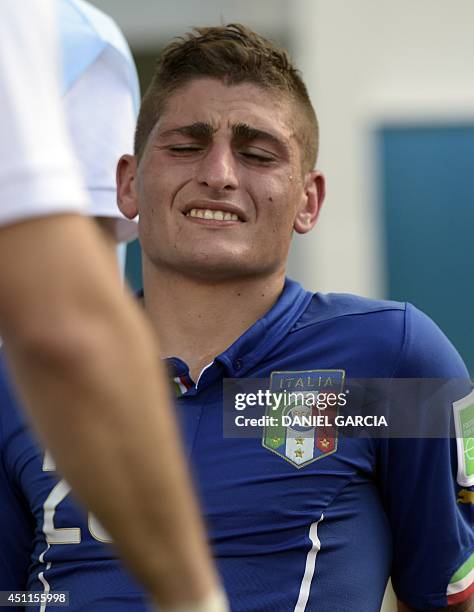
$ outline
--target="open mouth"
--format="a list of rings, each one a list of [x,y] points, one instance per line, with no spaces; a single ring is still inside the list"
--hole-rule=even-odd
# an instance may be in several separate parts
[[[236,213],[232,213],[228,211],[197,208],[193,208],[185,213],[185,216],[190,217],[198,218],[207,220],[226,221],[238,221],[242,222],[243,221]]]

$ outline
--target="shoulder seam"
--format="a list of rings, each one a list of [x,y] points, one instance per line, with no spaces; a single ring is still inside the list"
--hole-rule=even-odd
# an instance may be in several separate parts
[[[290,329],[289,333],[295,332],[313,325],[316,325],[341,318],[353,316],[363,316],[385,312],[397,312],[404,311],[406,316],[406,311],[407,303],[401,303],[400,307],[393,307],[379,308],[379,309],[362,312],[354,312],[342,313],[326,319],[315,320],[313,321],[309,321],[305,324],[296,326],[298,324],[297,320],[291,329]]]
[[[405,306],[404,311],[404,323],[402,340],[399,352],[392,371],[390,378],[394,378],[397,371],[402,360],[402,355],[404,354],[407,343],[407,335],[408,320],[407,322],[409,304],[405,301],[404,306]]]

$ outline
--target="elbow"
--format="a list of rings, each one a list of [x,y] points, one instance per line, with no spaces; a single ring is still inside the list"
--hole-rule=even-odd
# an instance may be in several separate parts
[[[78,374],[86,363],[91,361],[91,357],[100,353],[101,335],[97,325],[89,324],[85,318],[76,313],[72,314],[63,313],[59,316],[43,321],[33,316],[17,326],[9,333],[5,333],[5,347],[7,355],[14,366],[19,363],[38,372],[50,373],[54,372],[58,375],[65,376]]]

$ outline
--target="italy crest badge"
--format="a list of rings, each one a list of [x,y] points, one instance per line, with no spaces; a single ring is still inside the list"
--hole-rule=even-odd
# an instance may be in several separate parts
[[[264,429],[262,443],[265,448],[278,455],[296,467],[301,468],[337,451],[338,439],[337,428],[334,424],[334,419],[338,412],[337,399],[343,391],[345,376],[345,370],[308,370],[306,371],[275,371],[271,373],[270,389],[275,399],[274,405],[267,408],[266,415],[273,417],[271,425],[267,425]]]

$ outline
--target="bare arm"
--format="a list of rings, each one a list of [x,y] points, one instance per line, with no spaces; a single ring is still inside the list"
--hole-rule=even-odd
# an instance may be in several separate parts
[[[443,608],[437,608],[435,612],[474,612],[474,598],[470,597],[469,600],[459,604],[450,606]],[[416,609],[407,606],[399,601],[398,604],[398,612],[417,612]]]
[[[191,488],[158,357],[147,325],[131,299],[123,294],[112,256],[97,238],[97,230],[90,221],[75,215],[60,215],[16,224],[0,230],[0,326],[10,364],[33,421],[61,469],[82,501],[95,512],[110,533],[135,574],[161,604],[171,606],[200,600],[216,587],[217,581],[205,541],[204,532]]]

